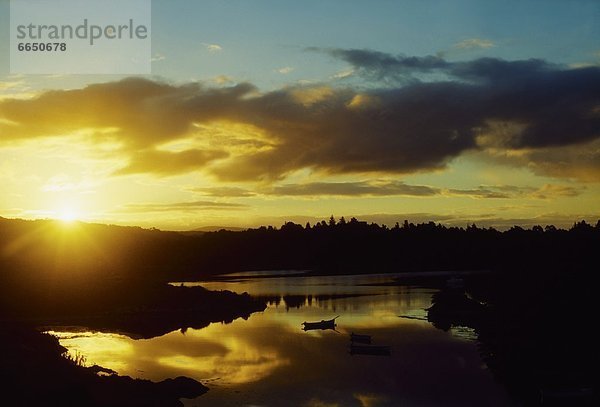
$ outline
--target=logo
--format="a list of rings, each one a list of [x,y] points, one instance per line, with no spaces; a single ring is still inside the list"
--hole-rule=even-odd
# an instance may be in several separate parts
[[[151,0],[58,0],[54,1],[32,0],[10,0],[10,73],[15,74],[149,74],[151,70]]]

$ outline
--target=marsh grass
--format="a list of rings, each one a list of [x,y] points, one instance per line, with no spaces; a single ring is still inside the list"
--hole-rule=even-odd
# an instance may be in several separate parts
[[[85,356],[78,351],[75,351],[75,353],[67,352],[63,353],[63,357],[75,365],[81,367],[86,367],[87,365],[87,361]]]

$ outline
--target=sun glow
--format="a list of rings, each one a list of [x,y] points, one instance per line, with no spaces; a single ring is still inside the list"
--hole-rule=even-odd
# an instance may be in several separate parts
[[[63,208],[62,210],[58,212],[58,214],[57,218],[63,222],[67,223],[71,223],[80,219],[80,215],[77,210],[76,210],[72,208]]]

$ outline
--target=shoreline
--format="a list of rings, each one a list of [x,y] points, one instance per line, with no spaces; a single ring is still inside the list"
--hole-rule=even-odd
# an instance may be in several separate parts
[[[0,352],[2,356],[2,367],[0,377],[5,391],[2,397],[4,402],[14,405],[83,405],[92,407],[143,406],[154,404],[169,407],[179,407],[184,405],[179,399],[184,398],[196,398],[207,392],[208,388],[196,380],[182,376],[157,382],[112,374],[105,374],[111,371],[96,365],[88,367],[83,367],[80,359],[64,357],[67,349],[60,345],[57,338],[49,334],[42,333],[26,323],[3,324],[0,328]]]

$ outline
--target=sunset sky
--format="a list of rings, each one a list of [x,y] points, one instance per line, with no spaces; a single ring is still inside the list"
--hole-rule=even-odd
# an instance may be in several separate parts
[[[12,218],[74,218],[86,221],[186,230],[207,226],[237,226],[278,225],[287,220],[302,222],[345,216],[382,223],[434,221],[461,226],[471,223],[486,226],[549,224],[567,226],[582,218],[595,223],[600,216],[600,4],[597,0],[551,1],[185,1],[157,0],[152,3],[152,75],[11,75],[9,71],[9,1],[0,0],[0,216]]]

